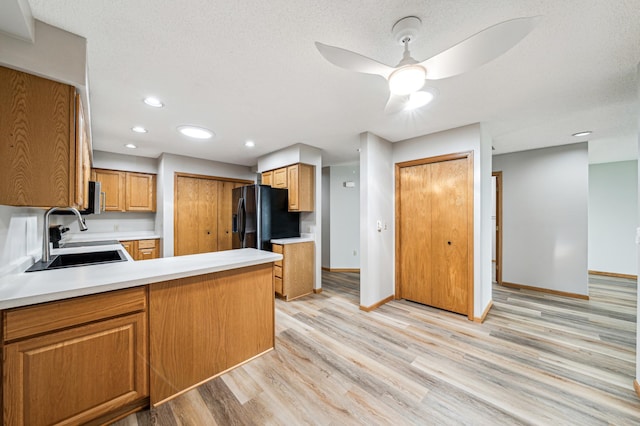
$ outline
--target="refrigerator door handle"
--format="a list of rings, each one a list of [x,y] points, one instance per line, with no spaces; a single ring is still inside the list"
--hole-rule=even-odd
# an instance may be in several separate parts
[[[245,220],[246,218],[244,202],[244,198],[239,198],[238,202],[237,211],[238,231],[240,239],[241,245],[243,248],[245,241],[244,242],[246,226]]]

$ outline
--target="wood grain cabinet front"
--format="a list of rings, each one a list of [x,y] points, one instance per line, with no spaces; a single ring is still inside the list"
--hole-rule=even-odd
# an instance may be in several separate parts
[[[261,184],[271,186],[273,186],[273,171],[266,171],[268,172],[263,172],[261,175]]]
[[[156,175],[152,174],[103,169],[92,169],[92,179],[101,182],[105,198],[104,202],[106,211],[134,212],[156,212]]]
[[[283,260],[274,263],[274,282],[275,292],[281,296],[287,301],[306,295],[313,292],[314,242],[301,242],[303,243],[283,244],[273,244],[272,251],[283,255]]]
[[[0,205],[47,207],[86,206],[85,189],[86,185],[85,162],[89,160],[90,142],[80,99],[74,87],[15,70],[0,66],[0,142]]]
[[[103,424],[148,405],[149,386],[148,379],[147,304],[145,287],[130,289],[3,311],[3,420],[5,425],[85,424],[90,421]]]
[[[297,163],[278,169],[262,172],[262,183],[278,188],[288,189],[288,210],[295,212],[309,212],[314,211],[315,205],[315,166],[301,163]]]
[[[255,357],[274,347],[274,302],[271,263],[152,284],[149,288],[150,354],[150,376],[151,404],[155,406],[183,392]]]
[[[123,247],[135,261],[154,259],[159,258],[159,239],[147,239],[143,240],[138,240],[120,241]]]

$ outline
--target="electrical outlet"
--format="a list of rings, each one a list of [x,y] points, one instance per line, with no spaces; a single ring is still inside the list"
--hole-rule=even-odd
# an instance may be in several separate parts
[[[357,256],[357,250],[353,250],[353,256]]]

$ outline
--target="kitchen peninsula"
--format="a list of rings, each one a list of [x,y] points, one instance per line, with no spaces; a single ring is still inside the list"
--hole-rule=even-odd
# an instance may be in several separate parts
[[[125,262],[69,268],[4,276],[0,286],[3,362],[3,424],[106,423],[148,406],[161,403],[274,348],[274,312],[273,263],[282,259],[282,255],[251,249],[236,250],[134,262]]]

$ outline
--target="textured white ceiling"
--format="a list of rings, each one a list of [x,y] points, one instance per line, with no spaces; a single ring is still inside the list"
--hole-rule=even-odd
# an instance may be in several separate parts
[[[494,138],[495,154],[582,141],[569,135],[583,129],[593,130],[592,162],[636,158],[638,103],[635,77],[640,55],[640,0],[397,0],[393,1],[295,0],[191,0],[187,1],[153,0],[28,0],[35,18],[87,38],[94,149],[153,157],[166,152],[253,166],[258,156],[300,142],[324,149],[325,165],[356,160],[360,132],[371,131],[393,142],[475,122],[484,122]],[[389,90],[381,77],[354,73],[336,67],[324,60],[314,47],[315,40],[349,49],[392,65],[399,61],[402,52],[389,33],[394,22],[407,15],[416,15],[424,21],[418,38],[412,46],[412,55],[420,61],[493,24],[516,17],[540,15],[544,17],[538,27],[517,46],[498,59],[472,72],[430,84],[440,92],[437,102],[418,112],[387,115],[383,112]],[[212,129],[217,137],[208,141],[192,141],[175,132],[179,124],[195,124]],[[140,101],[147,95],[156,95],[167,104],[162,110],[148,107]],[[129,131],[134,124],[146,126],[150,132],[140,136]],[[140,147],[133,152],[122,146],[131,141]],[[244,148],[247,138],[256,141],[255,149]]]

